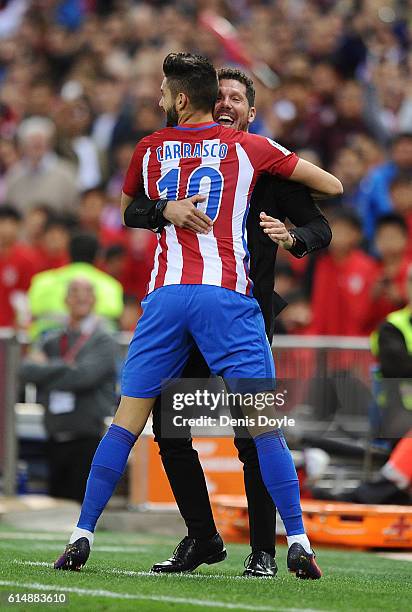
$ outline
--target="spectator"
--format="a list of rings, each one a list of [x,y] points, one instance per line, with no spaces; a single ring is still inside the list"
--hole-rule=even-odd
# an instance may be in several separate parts
[[[74,210],[77,197],[77,191],[74,172],[70,164],[62,160],[53,152],[52,146],[55,130],[52,120],[41,117],[33,117],[23,121],[18,130],[18,136],[22,157],[8,172],[6,178],[6,197],[9,202],[14,205],[24,214],[39,201],[45,204],[58,211]]]
[[[363,193],[363,202],[362,206],[364,217],[364,231],[368,240],[372,241],[377,218],[382,215],[392,210],[392,205],[390,195],[390,186],[394,178],[400,173],[412,174],[412,133],[404,133],[399,135],[393,140],[390,159],[386,162],[370,172],[370,174],[366,177],[362,187]]]
[[[373,259],[359,248],[362,239],[361,224],[357,215],[349,209],[342,209],[334,213],[334,217],[329,220],[332,232],[332,239],[328,252],[317,260],[314,275],[312,298],[312,313],[313,319],[310,332],[314,334],[360,336],[365,335],[370,331],[367,326],[367,320],[370,309],[371,292],[375,269],[375,263]]]
[[[89,190],[82,193],[80,201],[79,214],[79,224],[81,231],[95,235],[99,242],[100,246],[105,248],[113,244],[126,244],[128,237],[127,230],[123,227],[115,229],[107,226],[103,224],[103,213],[106,202],[106,196],[103,189],[97,187]]]
[[[24,327],[27,323],[27,314],[26,293],[29,288],[31,279],[35,271],[34,267],[26,247],[18,242],[21,225],[21,216],[16,209],[8,205],[2,205],[0,209],[0,321],[0,327]]]
[[[411,491],[412,483],[412,464],[411,460],[412,452],[412,429],[400,440],[392,451],[388,461],[384,464],[379,473],[377,478],[373,481],[362,483],[358,488],[339,497],[338,501],[344,501],[369,504],[392,504],[411,505],[412,501]]]
[[[390,313],[371,337],[371,348],[379,364],[381,378],[380,382],[381,390],[379,405],[381,409],[381,422],[377,436],[387,438],[399,438],[412,428],[411,410],[412,406],[412,395],[410,385],[410,381],[412,369],[412,315],[412,266],[409,266],[406,276],[406,304],[403,308]]]
[[[48,334],[21,365],[21,378],[23,383],[34,383],[37,387],[37,399],[45,408],[45,425],[48,437],[49,494],[54,497],[71,499],[82,502],[91,461],[104,430],[104,418],[113,415],[115,406],[116,360],[116,341],[103,330],[94,312],[95,298],[94,287],[89,280],[78,277],[69,283],[65,300],[69,319],[64,329]]]
[[[412,234],[412,175],[399,174],[390,184],[390,198],[393,211],[401,216],[404,220],[408,229],[408,254],[412,256],[412,246],[411,242]]]
[[[63,88],[62,94],[63,102],[55,115],[58,135],[57,142],[57,151],[65,158],[73,163],[77,170],[77,186],[80,191],[91,189],[101,184],[102,176],[97,146],[89,134],[92,122],[91,108],[88,99],[82,95],[76,95],[82,93],[82,86],[78,83],[69,81]]]
[[[323,161],[326,167],[335,159],[337,151],[344,147],[349,145],[352,138],[357,135],[372,135],[372,131],[365,116],[367,116],[366,105],[361,85],[355,81],[347,81],[340,89],[336,99],[336,116],[334,120],[331,124],[324,127],[320,136],[320,153]]]
[[[48,118],[57,101],[57,98],[55,88],[51,82],[45,79],[34,82],[31,87],[29,97],[27,101],[26,112],[27,117],[36,116],[44,117]]]
[[[342,205],[354,208],[357,214],[361,217],[363,212],[362,207],[362,197],[361,182],[365,174],[365,166],[364,161],[360,153],[356,148],[348,147],[341,148],[337,155],[331,171],[340,179],[344,188],[344,192],[340,199]]]
[[[122,106],[122,96],[124,93],[124,86],[118,79],[105,75],[97,80],[94,89],[94,95],[91,101],[95,115],[92,128],[92,136],[94,141],[100,152],[107,152],[111,147],[113,132],[121,114]]]
[[[50,208],[46,205],[40,204],[36,204],[25,214],[23,221],[23,236],[25,244],[27,244],[29,248],[36,249],[42,245],[45,227],[52,214]]]
[[[32,315],[34,319],[31,330],[32,337],[36,337],[40,334],[54,328],[60,328],[65,320],[66,312],[65,297],[68,285],[74,278],[81,276],[88,279],[94,285],[96,296],[96,314],[104,318],[111,328],[115,327],[123,309],[123,294],[122,287],[118,281],[96,267],[95,263],[97,259],[99,244],[94,236],[86,234],[79,234],[72,237],[69,247],[70,264],[54,270],[50,270],[37,274],[33,277],[29,292],[29,302]]]
[[[404,287],[407,271],[412,259],[407,255],[408,229],[403,217],[394,213],[389,213],[378,219],[376,229],[374,246],[379,259],[377,263],[375,280],[372,287],[370,316],[368,325],[371,329],[375,329],[389,313],[405,305],[406,299]]]
[[[102,266],[104,271],[111,276],[121,282],[124,272],[124,270],[127,258],[127,250],[123,245],[119,244],[115,244],[108,247],[105,252]]]
[[[68,249],[70,238],[70,219],[62,215],[50,215],[44,228],[41,243],[36,246],[33,254],[36,265],[37,272],[55,269],[69,264],[69,254]]]

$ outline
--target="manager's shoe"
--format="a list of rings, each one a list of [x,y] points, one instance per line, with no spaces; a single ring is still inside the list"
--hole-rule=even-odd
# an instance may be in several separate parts
[[[321,578],[322,572],[318,565],[317,565],[314,552],[309,553],[298,543],[293,543],[288,550],[287,563],[288,570],[296,575],[297,578],[304,579],[310,579],[315,580]]]
[[[186,536],[178,545],[170,558],[162,562],[154,564],[150,571],[157,573],[174,573],[189,572],[194,570],[202,564],[213,564],[222,561],[226,558],[227,554],[223,541],[218,533],[210,539],[204,540],[200,540]]]
[[[62,555],[54,562],[54,569],[60,570],[79,571],[84,566],[88,559],[90,552],[90,547],[88,539],[84,537],[77,540],[73,543],[67,545]]]
[[[278,570],[274,556],[264,551],[254,551],[245,559],[245,570],[243,573],[243,577],[250,577],[271,578],[275,577]]]

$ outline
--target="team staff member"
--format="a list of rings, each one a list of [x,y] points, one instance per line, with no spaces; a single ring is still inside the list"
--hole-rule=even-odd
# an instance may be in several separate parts
[[[65,301],[69,315],[68,325],[62,330],[50,332],[22,365],[21,373],[22,381],[37,385],[38,401],[46,407],[45,425],[49,440],[48,447],[49,471],[49,494],[54,497],[73,499],[82,502],[91,461],[104,430],[104,418],[114,413],[116,399],[115,394],[117,345],[114,339],[102,329],[94,312],[96,298],[93,283],[80,276],[69,283]]]
[[[247,224],[248,246],[250,254],[250,276],[254,283],[253,292],[261,307],[269,340],[273,337],[274,316],[287,304],[273,290],[276,257],[278,244],[289,250],[296,257],[302,257],[308,253],[328,245],[331,238],[330,227],[305,186],[268,175],[260,178],[253,192]],[[158,572],[173,572],[190,571],[211,558],[218,558],[223,546],[214,522],[203,471],[197,453],[193,448],[191,438],[179,439],[162,438],[160,427],[160,398],[153,409],[153,427],[164,467],[179,508],[188,529],[188,536],[182,540],[171,558],[164,562],[155,564],[151,570]],[[244,574],[251,576],[272,576],[276,575],[275,548],[276,509],[262,481],[256,448],[251,438],[235,437],[235,444],[244,467],[244,478],[249,512],[251,553]],[[124,215],[126,224],[133,227],[144,227],[160,231],[167,222],[199,232],[207,231],[210,219],[192,204],[197,201],[197,196],[178,202],[152,202],[143,195],[131,204]],[[214,119],[223,125],[246,132],[256,116],[254,83],[244,73],[234,69],[221,69],[219,73],[219,94],[214,114]],[[198,350],[192,353],[182,377],[207,378],[210,370]],[[289,232],[283,222],[286,217],[297,227]],[[261,229],[270,231],[270,236],[264,233]]]

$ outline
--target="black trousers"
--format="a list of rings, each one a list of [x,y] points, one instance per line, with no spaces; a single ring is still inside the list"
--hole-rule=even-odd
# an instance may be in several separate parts
[[[153,431],[160,450],[161,459],[179,509],[187,527],[189,537],[205,539],[214,535],[217,530],[214,521],[203,470],[197,452],[193,447],[191,438],[161,438],[161,401],[158,397],[153,410]],[[235,437],[234,441],[240,460],[243,464],[245,488],[249,513],[250,543],[253,551],[263,550],[274,555],[276,528],[276,508],[262,480],[256,447],[251,437]],[[206,378],[210,376],[210,371],[200,352],[196,348],[192,353],[181,378]]]
[[[49,494],[53,497],[71,499],[81,503],[84,497],[87,480],[89,473],[92,460],[97,447],[100,441],[100,437],[88,437],[64,442],[60,442],[53,440],[49,440],[47,447],[47,452],[49,472]]]

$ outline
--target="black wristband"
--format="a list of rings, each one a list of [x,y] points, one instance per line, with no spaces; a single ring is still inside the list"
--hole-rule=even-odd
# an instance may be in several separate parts
[[[156,203],[153,209],[152,214],[150,221],[152,229],[159,232],[166,226],[170,223],[164,218],[163,213],[168,203],[168,199],[159,199]]]

